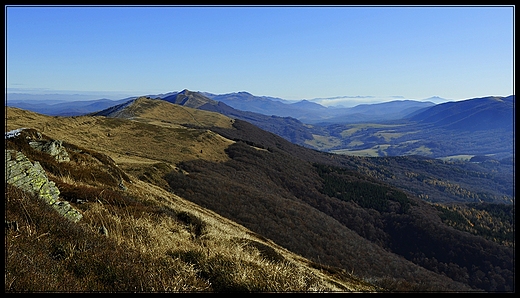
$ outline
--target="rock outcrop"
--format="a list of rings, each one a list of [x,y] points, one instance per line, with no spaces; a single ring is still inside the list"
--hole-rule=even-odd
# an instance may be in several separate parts
[[[65,201],[60,201],[59,196],[60,192],[53,182],[49,180],[44,170],[41,166],[39,162],[35,161],[34,165],[23,153],[6,149],[5,152],[6,178],[5,176],[6,182],[31,193],[35,194],[49,204],[61,214],[74,222],[78,221],[82,218],[82,214],[77,210],[71,206],[69,202]]]
[[[28,144],[33,148],[40,151],[47,153],[55,158],[59,162],[63,162],[70,161],[69,155],[66,150],[62,145],[62,140],[52,140],[48,141],[32,141]]]

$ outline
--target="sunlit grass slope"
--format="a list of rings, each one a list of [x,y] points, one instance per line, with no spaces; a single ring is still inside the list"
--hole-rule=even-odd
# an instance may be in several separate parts
[[[83,219],[75,224],[61,217],[51,208],[31,195],[6,184],[6,221],[17,221],[18,231],[6,230],[5,250],[6,254],[5,281],[5,292],[46,291],[120,291],[143,292],[168,291],[258,291],[262,292],[311,291],[376,291],[375,287],[354,277],[343,270],[316,264],[277,245],[273,242],[213,212],[203,208],[157,186],[138,179],[130,173],[124,182],[125,190],[113,183],[114,179],[100,180],[95,174],[99,169],[118,168],[118,163],[137,168],[160,166],[174,167],[175,161],[192,159],[225,160],[224,149],[232,142],[210,131],[179,126],[155,125],[144,121],[85,116],[68,118],[50,117],[8,107],[7,114],[7,130],[25,127],[41,131],[44,139],[60,139],[71,156],[71,162],[66,166],[55,163],[50,159],[41,160],[41,155],[22,143],[36,131],[30,129],[24,130],[17,141],[5,141],[10,149],[20,150],[32,161],[40,161],[50,178],[60,188],[61,196],[82,212]],[[103,153],[112,158],[102,158]]]

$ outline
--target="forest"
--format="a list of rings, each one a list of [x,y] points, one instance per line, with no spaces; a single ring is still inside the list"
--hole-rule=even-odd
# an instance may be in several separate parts
[[[211,127],[212,131],[227,139],[221,153],[226,158],[198,158],[186,158],[169,161],[169,154],[177,158],[186,146],[173,150],[173,144],[159,143],[165,147],[154,147],[150,154],[160,152],[159,157],[138,166],[126,165],[120,168],[106,155],[64,143],[73,164],[91,166],[87,172],[71,166],[59,166],[55,160],[35,155],[60,188],[65,199],[91,205],[91,196],[115,208],[129,206],[137,213],[128,214],[137,221],[148,207],[127,196],[121,197],[120,181],[129,183],[126,171],[134,177],[162,188],[158,201],[169,195],[188,200],[221,216],[242,225],[256,234],[312,261],[315,267],[350,273],[370,284],[392,291],[465,291],[470,290],[495,292],[514,291],[514,211],[514,180],[501,168],[509,164],[486,160],[475,162],[455,162],[419,156],[380,157],[343,156],[304,148],[244,121],[236,120],[225,127]],[[183,226],[196,243],[210,227],[199,217],[179,210],[165,213],[165,218]],[[192,127],[189,135],[180,126],[168,132],[182,131],[174,141],[181,142],[209,128]],[[176,258],[199,267],[201,255],[174,252]],[[145,130],[136,131],[139,138],[148,133],[156,140],[162,140],[166,134],[154,135],[148,123]],[[103,180],[105,186],[88,187],[71,183],[71,176],[94,185]],[[11,144],[23,152],[35,151],[19,139]],[[118,192],[102,191],[106,185],[116,188]],[[117,157],[126,159],[124,150]],[[112,136],[106,138],[114,148]]]
[[[411,155],[415,153],[434,158],[446,157],[465,154],[472,155],[491,155],[496,161],[505,162],[512,157],[514,135],[510,129],[501,129],[497,128],[484,130],[472,131],[448,129],[430,124],[424,124],[403,120],[397,120],[388,122],[374,123],[344,124],[315,125],[313,133],[327,136],[336,140],[322,149],[330,152],[355,154],[364,150],[378,148],[380,151],[374,150],[372,156],[396,156]]]
[[[270,143],[262,143],[261,139],[255,139],[254,132],[247,135],[246,142],[239,141],[227,149],[230,161],[223,163],[215,163],[199,160],[184,162],[178,165],[183,170],[165,173],[164,178],[173,192],[222,215],[228,217],[294,251],[317,262],[352,270],[363,276],[380,277],[379,283],[389,283],[383,276],[396,275],[395,287],[402,286],[405,281],[418,281],[423,274],[438,274],[478,289],[489,291],[510,291],[514,286],[513,247],[502,245],[504,236],[484,238],[478,230],[472,234],[466,232],[459,226],[448,224],[445,212],[432,204],[361,173],[355,171],[353,166],[349,169],[348,160],[339,160],[308,152],[287,152],[295,149],[280,140]],[[345,245],[360,245],[352,242],[362,240],[346,234],[348,229],[376,245],[381,251],[377,253],[368,248],[361,249],[356,256],[346,254]],[[391,267],[384,260],[389,257],[383,251],[401,256],[429,271],[412,273],[402,261],[394,260]],[[432,282],[422,285],[423,289],[448,289],[435,283],[435,278],[431,277]],[[506,218],[489,214],[492,221],[503,222]],[[241,140],[239,128],[234,139]],[[466,208],[482,208],[476,204]],[[364,264],[369,258],[372,263]],[[511,208],[504,212],[513,212]],[[236,127],[247,124],[239,123]]]

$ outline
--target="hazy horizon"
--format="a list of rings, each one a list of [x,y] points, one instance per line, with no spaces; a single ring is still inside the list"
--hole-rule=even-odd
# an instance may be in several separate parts
[[[34,101],[46,101],[46,103],[51,104],[62,102],[85,101],[89,101],[105,99],[116,101],[132,97],[145,96],[154,96],[161,95],[160,93],[146,94],[134,94],[119,92],[99,92],[91,91],[87,92],[68,90],[6,90],[6,101],[25,101],[29,102]],[[331,106],[346,107],[352,107],[361,104],[374,104],[392,101],[404,100],[430,101],[437,104],[442,102],[462,100],[465,99],[449,99],[433,96],[427,98],[411,99],[400,96],[383,96],[361,95],[342,95],[342,96],[310,98],[294,99],[290,100],[282,98],[276,97],[289,103],[293,103],[304,100],[312,101],[327,107]],[[189,91],[205,92],[222,95],[205,90],[191,90]],[[246,90],[231,92],[230,93],[246,92],[251,93]],[[262,97],[267,95],[255,94],[251,94],[255,96]],[[183,90],[175,90],[161,94],[173,92],[179,92]]]
[[[37,90],[59,94],[67,92],[95,95],[117,97],[164,93],[186,89],[221,94],[245,91],[255,95],[294,100],[351,96],[350,105],[360,96],[366,99],[399,97],[419,100],[436,96],[452,100],[458,100],[488,96],[507,96],[513,94],[514,6],[24,6],[6,5],[6,88],[10,90]]]

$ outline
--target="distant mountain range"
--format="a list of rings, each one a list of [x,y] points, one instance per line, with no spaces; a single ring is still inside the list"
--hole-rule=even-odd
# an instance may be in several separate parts
[[[154,99],[159,99],[182,106],[220,113],[234,119],[240,119],[280,136],[295,144],[318,150],[344,154],[350,154],[368,156],[388,156],[416,154],[439,158],[455,156],[463,156],[470,158],[476,155],[490,155],[497,159],[509,158],[513,153],[514,95],[506,97],[488,97],[436,104],[428,101],[400,100],[374,104],[362,104],[349,108],[326,107],[308,100],[291,102],[278,98],[253,95],[247,92],[241,92],[217,95],[212,93],[183,90],[184,91],[148,96]],[[106,100],[66,102],[49,104],[38,102],[8,101],[6,105],[54,116],[72,116],[88,114],[106,115],[116,112],[137,97],[131,97],[116,101]],[[440,102],[439,98],[433,97],[431,101]]]
[[[431,108],[413,113],[409,119],[421,123],[425,123],[432,124],[438,127],[444,127],[450,129],[471,130],[469,131],[502,128],[512,129],[514,121],[514,101],[515,95],[505,97],[495,97],[495,96],[471,99],[455,102],[451,102],[443,103]]]
[[[291,117],[308,124],[325,123],[356,123],[372,121],[385,121],[399,119],[415,111],[435,105],[432,101],[398,100],[383,103],[371,104],[361,104],[351,108],[326,107],[310,100],[304,100],[293,102],[279,98],[263,96],[256,96],[244,91],[235,93],[221,94],[214,94],[207,92],[194,92],[202,96],[223,103],[232,108],[247,112],[252,112],[269,116]],[[50,100],[43,101],[30,99],[26,100],[16,95],[13,100],[8,100],[6,105],[54,116],[73,116],[96,112],[137,97],[131,97],[115,101],[106,99],[82,101],[61,101],[57,102]],[[155,98],[161,98],[170,102],[183,105],[182,101],[173,100],[184,91],[149,96]],[[218,103],[212,103],[213,107]]]
[[[15,107],[28,110],[39,113],[52,116],[76,116],[90,113],[108,108],[128,101],[134,97],[118,100],[100,99],[96,100],[66,101],[58,101],[48,100],[44,101],[40,100],[8,100],[6,103],[7,106]]]
[[[406,100],[397,100],[383,103],[371,104],[361,104],[350,108],[326,107],[315,102],[304,100],[292,103],[278,99],[278,100],[268,97],[255,96],[247,92],[232,93],[217,95],[208,93],[203,93],[208,97],[215,100],[223,102],[232,107],[240,110],[254,112],[267,115],[273,115],[283,117],[292,117],[309,124],[324,123],[355,123],[373,121],[385,121],[399,119],[411,113],[421,109],[435,105],[433,102],[426,101]]]

